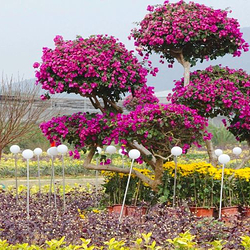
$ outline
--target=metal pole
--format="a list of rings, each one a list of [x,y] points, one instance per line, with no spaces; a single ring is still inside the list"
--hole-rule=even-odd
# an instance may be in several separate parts
[[[175,167],[174,180],[174,184],[173,199],[173,207],[175,207],[176,199],[176,186],[177,172],[177,156],[174,156]]]
[[[98,172],[96,169],[95,174],[95,190],[97,195],[97,191],[98,187],[97,188],[98,184]],[[98,164],[98,158],[96,158],[96,164],[98,167],[99,162]]]
[[[17,154],[15,154],[15,179],[16,193],[16,205],[18,202],[18,187],[17,172]]]
[[[29,159],[27,159],[27,217],[29,220]]]
[[[54,165],[54,161],[52,156],[52,177],[53,181],[54,195],[54,199],[55,209],[57,207],[56,200],[56,193],[55,180]]]
[[[52,187],[53,173],[52,164],[51,166],[51,176],[50,183],[49,198],[49,205],[51,205],[51,201]],[[53,161],[53,156],[51,156],[51,161]]]
[[[131,175],[134,161],[134,159],[132,159],[130,170],[127,183],[125,192],[123,201],[121,210],[119,218],[119,222],[120,224],[121,220],[125,204],[126,198],[127,193],[129,185]]]
[[[63,169],[62,168],[63,172],[63,207],[65,213],[66,210],[66,206],[65,191],[65,173],[64,158],[62,154],[62,163],[63,167],[62,165]]]
[[[225,164],[223,164],[222,169],[221,185],[220,198],[219,214],[219,219],[221,219],[221,215],[222,201],[223,187],[224,173],[224,168]]]
[[[39,198],[41,195],[41,186],[40,173],[40,162],[39,155],[37,156],[38,158],[38,172],[39,186]]]

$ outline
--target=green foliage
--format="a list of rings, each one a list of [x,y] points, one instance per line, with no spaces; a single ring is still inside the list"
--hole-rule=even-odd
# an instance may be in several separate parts
[[[243,236],[241,237],[242,241],[241,245],[243,246],[245,250],[250,250],[250,236]]]
[[[168,242],[173,246],[175,250],[194,250],[198,248],[195,248],[195,246],[197,243],[193,241],[196,238],[188,231],[184,232],[186,233],[181,233],[179,236],[174,238],[173,240],[169,239],[166,241]]]
[[[46,249],[50,250],[54,250],[59,249],[64,245],[66,244],[64,240],[65,240],[65,237],[63,237],[59,240],[52,239],[51,241],[46,241],[46,243],[49,247]]]
[[[108,241],[104,242],[104,243],[107,247],[108,250],[126,250],[130,249],[128,247],[124,247],[125,243],[123,240],[119,241],[115,240],[115,238],[113,238]]]
[[[208,249],[210,250],[222,250],[224,245],[226,244],[226,242],[222,240],[216,240],[209,243],[210,244],[214,247],[212,248]]]
[[[212,141],[214,146],[221,148],[223,148],[228,145],[235,145],[238,143],[233,134],[227,130],[225,126],[219,126],[219,127],[214,125],[210,123],[208,129],[209,132],[213,134]]]
[[[128,175],[121,174],[115,173],[105,173],[105,182],[103,185],[105,188],[105,193],[108,194],[109,198],[109,203],[114,204],[121,204],[123,200],[124,196],[124,191],[126,187],[127,183]],[[151,202],[152,198],[155,194],[150,187],[145,185],[139,178],[133,175],[132,174],[132,178],[130,180],[128,192],[126,198],[126,204],[136,205],[137,203],[146,202]],[[106,201],[106,196],[105,199]]]

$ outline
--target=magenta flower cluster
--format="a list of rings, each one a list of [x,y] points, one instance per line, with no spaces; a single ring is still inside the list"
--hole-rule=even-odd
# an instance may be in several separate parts
[[[184,87],[184,78],[176,82],[173,91],[174,93],[167,98],[174,103],[180,103],[188,106],[194,109],[196,109],[201,116],[213,118],[219,115],[226,116],[228,119],[228,126],[225,121],[224,123],[233,134],[241,141],[248,140],[250,141],[250,137],[249,133],[250,129],[250,109],[249,105],[250,101],[250,77],[246,72],[241,69],[237,70],[219,66],[210,66],[204,70],[191,73],[189,85]]]
[[[86,39],[79,37],[75,40],[64,41],[61,36],[56,36],[54,40],[55,44],[55,49],[43,48],[43,53],[41,66],[37,61],[32,67],[37,68],[36,72],[37,84],[40,83],[43,89],[47,90],[51,94],[66,92],[78,93],[88,97],[93,95],[102,97],[107,88],[111,94],[116,95],[116,99],[119,99],[119,94],[141,86],[146,83],[147,70],[139,63],[137,58],[133,55],[133,51],[128,51],[123,44],[113,37],[105,35],[92,36]],[[42,96],[43,99],[48,98],[48,94]]]
[[[206,132],[202,133],[202,131],[208,124],[207,120],[196,113],[198,112],[183,105],[171,104],[158,104],[147,104],[142,107],[139,106],[128,114],[118,114],[116,119],[112,120],[111,123],[114,127],[109,138],[104,141],[104,143],[109,144],[112,140],[116,143],[121,143],[126,145],[129,142],[135,140],[153,152],[163,155],[169,155],[171,147],[177,144],[183,147],[184,151],[188,149],[192,143],[198,145],[198,141],[202,136],[206,139],[210,139],[212,135]]]
[[[136,140],[144,146],[153,152],[166,155],[170,153],[171,147],[177,144],[183,147],[184,151],[188,149],[192,143],[198,145],[198,140],[203,136],[204,139],[210,139],[211,135],[205,131],[203,134],[202,130],[207,126],[207,120],[198,115],[196,111],[189,108],[183,105],[171,104],[166,105],[155,103],[157,104],[145,104],[143,107],[139,106],[128,114],[118,114],[113,116],[109,116],[97,114],[78,113],[71,116],[65,116],[54,118],[40,125],[42,131],[47,138],[51,141],[56,141],[57,145],[63,141],[67,141],[75,146],[75,151],[70,152],[75,158],[79,157],[78,149],[83,149],[86,151],[88,147],[108,145],[114,142],[115,144],[120,143],[126,145],[131,141]]]
[[[158,103],[159,101],[159,100],[154,94],[154,90],[153,92],[154,87],[149,87],[146,85],[144,85],[144,86],[140,88],[135,90],[131,95],[127,96],[123,102],[123,106],[128,110],[133,110],[138,106],[143,106],[148,103],[152,104],[154,103]]]
[[[228,53],[232,54],[235,56],[240,56],[242,50],[247,52],[249,46],[242,37],[239,27],[239,23],[236,19],[227,17],[228,12],[224,10],[213,9],[202,4],[191,2],[187,3],[182,0],[173,4],[165,1],[163,5],[151,6],[147,8],[149,12],[140,23],[138,29],[134,29],[131,34],[135,41],[135,45],[139,47],[139,51],[145,50],[150,53],[154,51],[161,54],[172,65],[174,61],[174,52],[178,51],[182,53],[186,61],[189,61],[193,66],[200,58],[201,62],[205,59],[215,59],[219,56],[223,56]]]
[[[106,136],[109,130],[109,126],[107,124],[107,120],[104,115],[98,114],[76,113],[70,116],[54,117],[49,121],[41,123],[40,127],[43,133],[47,138],[50,142],[55,141],[58,146],[62,141],[66,141],[74,145],[76,150],[74,152],[70,152],[70,154],[75,156],[75,158],[79,158],[78,149],[86,149],[90,146],[95,146],[102,145],[103,140],[102,136]]]

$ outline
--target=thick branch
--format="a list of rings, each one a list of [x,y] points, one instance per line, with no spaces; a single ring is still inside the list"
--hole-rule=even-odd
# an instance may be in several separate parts
[[[144,156],[143,159],[146,163],[148,163],[155,171],[156,165],[156,159],[152,153],[142,145],[135,141],[132,142],[134,143],[128,143],[128,146],[133,149],[134,148],[140,151],[140,153]]]
[[[123,113],[123,109],[116,104],[115,102],[111,101],[107,98],[106,97],[102,97],[105,102],[110,104],[117,112],[122,113]]]
[[[84,163],[84,167],[87,169],[93,170],[104,171],[108,171],[120,173],[129,174],[130,168],[121,168],[110,165],[102,165],[88,164]],[[132,174],[136,175],[136,176],[144,182],[148,184],[148,185],[154,189],[154,181],[141,173],[133,169],[132,170]]]
[[[121,173],[128,174],[130,169],[131,168],[121,168],[110,165],[96,165],[91,163],[91,159],[92,160],[95,153],[96,148],[94,147],[92,147],[89,152],[83,165],[86,169],[96,170],[100,171],[104,170],[105,171],[109,171]],[[154,181],[143,174],[133,169],[131,173],[135,175],[139,178],[144,182],[147,183],[154,191]]]
[[[189,62],[185,60],[181,49],[179,50],[175,50],[171,49],[170,52],[171,55],[175,58],[176,58],[179,63],[183,66],[184,70],[184,86],[187,86],[189,84],[190,80],[190,62]]]

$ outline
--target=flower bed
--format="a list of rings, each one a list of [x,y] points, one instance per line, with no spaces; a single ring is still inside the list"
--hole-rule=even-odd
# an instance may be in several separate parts
[[[178,163],[177,168],[177,201],[180,206],[184,204],[197,207],[218,207],[219,203],[221,179],[221,166],[215,167],[208,163],[204,162],[195,162],[187,164]],[[150,203],[158,199],[166,204],[171,205],[173,196],[174,170],[174,162],[168,162],[164,164],[164,170],[163,185],[161,186],[158,194],[154,193],[146,184],[141,182],[134,174],[132,176],[127,200],[128,204],[133,204],[146,202]],[[223,202],[223,206],[231,206],[235,205],[250,206],[250,200],[249,196],[250,188],[249,182],[250,178],[250,168],[241,169],[225,168]],[[126,183],[127,179],[127,175],[107,172],[103,172],[105,179],[105,183],[106,193],[109,195],[111,203],[118,203],[122,201]],[[153,179],[155,177],[150,170],[146,169],[135,168],[133,169],[141,172],[148,177]]]
[[[232,223],[226,224],[211,218],[203,219],[194,216],[187,210],[180,208],[175,209],[164,206],[157,205],[150,208],[148,213],[142,219],[132,216],[128,216],[124,217],[122,223],[118,223],[118,215],[110,214],[106,211],[96,207],[104,193],[95,194],[79,188],[74,188],[66,193],[67,211],[63,212],[61,195],[57,194],[57,209],[53,205],[49,207],[48,194],[43,193],[40,199],[38,193],[30,196],[30,219],[26,217],[26,192],[20,193],[19,205],[15,205],[15,197],[9,192],[1,190],[0,195],[0,239],[7,240],[9,244],[21,244],[26,242],[30,244],[35,244],[45,248],[46,241],[50,241],[54,239],[60,240],[64,236],[67,244],[78,245],[82,244],[81,238],[87,239],[91,239],[91,244],[98,246],[103,246],[107,242],[114,238],[118,241],[124,241],[124,246],[132,248],[138,238],[142,238],[142,233],[147,234],[152,233],[151,238],[147,244],[151,244],[155,241],[156,245],[169,249],[166,240],[179,237],[179,234],[188,231],[197,237],[193,240],[199,247],[203,248],[209,246],[209,242],[216,240],[221,240],[227,242],[226,246],[232,249],[239,249],[242,240],[240,237],[250,233],[250,218],[243,221],[236,220]]]

